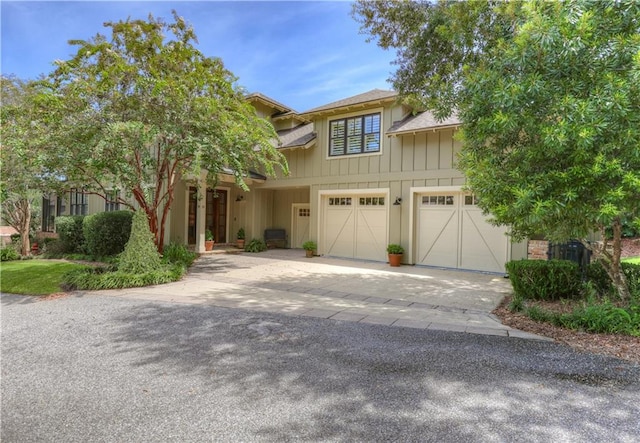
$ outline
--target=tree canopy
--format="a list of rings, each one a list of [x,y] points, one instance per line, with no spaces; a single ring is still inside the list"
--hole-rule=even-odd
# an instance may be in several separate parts
[[[481,196],[480,206],[491,213],[497,223],[510,225],[513,237],[520,238],[542,233],[549,239],[561,241],[571,238],[585,238],[595,229],[613,226],[613,255],[604,249],[597,251],[607,263],[614,282],[622,286],[623,273],[619,272],[621,223],[640,218],[640,4],[636,2],[572,1],[564,3],[533,2],[526,5],[526,20],[516,30],[513,38],[500,41],[487,57],[464,77],[461,107],[464,142],[460,164],[467,177],[469,188]]]
[[[47,136],[48,106],[48,88],[46,83],[41,81],[23,81],[14,77],[1,76],[0,81],[2,100],[0,108],[1,139],[0,154],[0,163],[2,171],[0,178],[0,203],[2,210],[2,218],[21,234],[21,254],[27,256],[30,252],[29,236],[34,219],[34,208],[40,204],[43,193],[48,187],[49,176],[44,166],[44,144]]]
[[[69,42],[79,49],[70,60],[57,62],[58,67],[51,78],[59,97],[55,111],[59,122],[53,130],[51,162],[66,176],[68,186],[75,185],[104,196],[114,189],[122,191],[119,198],[121,204],[131,206],[131,196],[146,213],[157,245],[161,250],[164,239],[164,227],[174,196],[175,186],[179,178],[199,180],[202,172],[206,173],[206,181],[213,186],[222,170],[231,171],[238,185],[246,189],[245,179],[254,167],[272,176],[279,166],[287,173],[286,161],[273,145],[277,135],[270,123],[258,117],[245,98],[243,90],[235,85],[236,79],[219,58],[206,57],[194,47],[197,41],[194,31],[174,11],[172,24],[151,16],[146,20],[130,20],[105,23],[111,30],[111,38],[98,34],[89,40],[76,40]]]
[[[352,7],[352,15],[361,25],[361,32],[369,34],[383,50],[393,48],[398,52],[395,62],[397,69],[391,78],[393,86],[408,103],[418,109],[430,109],[437,117],[445,119],[457,109],[462,89],[464,69],[473,69],[501,39],[510,37],[521,10],[521,2],[484,1],[432,0],[405,1],[389,0],[357,0]]]
[[[584,239],[595,230],[613,227],[613,253],[608,252],[605,241],[601,248],[595,248],[622,297],[629,296],[620,267],[620,234],[622,220],[640,220],[640,3],[632,0],[571,0],[562,2],[528,1],[497,2],[484,0],[466,2],[448,1],[420,1],[404,2],[359,0],[353,8],[354,15],[382,48],[396,48],[398,69],[393,78],[394,87],[417,109],[430,109],[440,118],[457,110],[462,121],[463,144],[459,166],[467,178],[467,188],[480,196],[480,207],[492,215],[494,223],[508,225],[514,238],[519,239],[538,233],[558,242],[574,238]]]

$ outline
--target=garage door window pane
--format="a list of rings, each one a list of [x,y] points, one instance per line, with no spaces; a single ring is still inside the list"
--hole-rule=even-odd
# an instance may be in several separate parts
[[[453,195],[432,195],[428,196],[422,196],[422,205],[437,206],[453,206],[455,201]]]

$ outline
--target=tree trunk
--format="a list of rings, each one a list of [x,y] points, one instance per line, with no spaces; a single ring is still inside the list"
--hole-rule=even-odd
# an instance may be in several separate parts
[[[23,215],[22,225],[20,230],[21,240],[21,256],[27,256],[31,254],[31,250],[29,234],[30,228],[30,221],[31,217],[29,204],[26,200],[26,206],[25,211]]]
[[[621,299],[626,301],[630,300],[631,296],[625,276],[621,266],[622,238],[622,223],[620,218],[616,218],[612,226],[613,230],[613,253],[611,259],[611,267],[609,275],[612,280],[614,287],[617,291]]]
[[[613,234],[612,243],[612,250],[611,254],[607,249],[608,243],[604,228],[601,229],[601,234],[603,239],[602,246],[598,248],[592,249],[596,258],[600,261],[603,267],[611,280],[612,284],[621,300],[626,301],[630,300],[631,296],[626,277],[621,266],[622,238],[622,223],[620,218],[616,218],[612,225]]]

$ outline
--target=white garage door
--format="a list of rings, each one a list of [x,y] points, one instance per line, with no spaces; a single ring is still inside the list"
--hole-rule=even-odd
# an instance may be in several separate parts
[[[324,254],[338,257],[355,258],[380,261],[386,261],[387,218],[388,202],[384,196],[363,196],[354,195],[350,196],[325,197],[323,204],[324,215],[323,248]]]
[[[480,210],[476,205],[477,201],[474,196],[457,193],[432,193],[418,196],[417,207],[417,234],[416,263],[426,265],[495,272],[505,272],[504,265],[508,259],[509,241],[504,227],[497,227],[488,223]]]

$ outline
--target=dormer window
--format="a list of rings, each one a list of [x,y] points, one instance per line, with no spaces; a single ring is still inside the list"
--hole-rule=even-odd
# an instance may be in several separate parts
[[[329,156],[332,157],[350,155],[374,153],[380,152],[381,130],[381,114],[379,113],[365,115],[329,121]]]

